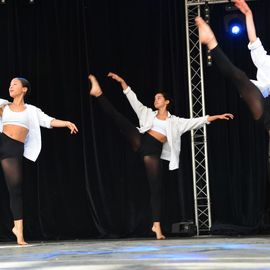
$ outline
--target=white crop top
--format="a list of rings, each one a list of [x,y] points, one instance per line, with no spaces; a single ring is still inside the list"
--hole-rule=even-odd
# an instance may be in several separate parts
[[[27,107],[24,111],[18,112],[12,111],[9,106],[10,105],[6,105],[3,110],[2,116],[2,120],[3,126],[6,125],[15,125],[24,127],[28,129],[29,129],[29,120],[27,111]]]
[[[167,136],[167,129],[168,121],[166,120],[161,120],[156,117],[155,116],[151,130],[157,131],[158,132],[164,135],[165,136]]]

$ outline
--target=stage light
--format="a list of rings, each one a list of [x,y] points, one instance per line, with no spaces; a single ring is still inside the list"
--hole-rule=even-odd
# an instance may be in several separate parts
[[[29,0],[29,4],[34,4],[35,1],[33,0]]]
[[[240,25],[232,25],[231,28],[231,33],[234,35],[238,35],[242,33],[242,30]]]
[[[244,16],[241,15],[243,14],[229,14],[224,17],[225,29],[231,36],[235,36],[236,37],[241,36],[245,29],[245,20]]]
[[[6,0],[1,0],[0,3],[2,4],[6,4]]]

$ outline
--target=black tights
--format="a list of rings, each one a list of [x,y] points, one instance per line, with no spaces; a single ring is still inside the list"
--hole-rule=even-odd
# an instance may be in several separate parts
[[[23,214],[22,189],[22,159],[20,158],[6,158],[1,160],[1,163],[4,174],[5,179],[9,192],[10,202],[10,206],[13,216],[14,220],[19,220],[23,218]]]
[[[223,52],[219,46],[216,46],[211,52],[212,57],[214,61],[224,76],[230,80],[236,87],[239,93],[244,100],[248,106],[255,120],[259,120],[263,116],[264,110],[264,100],[262,95],[259,89],[252,83],[244,72],[233,65],[227,57]]]
[[[151,202],[152,215],[153,221],[160,221],[161,211],[161,204],[162,182],[162,170],[161,165],[160,156],[154,155],[144,155],[143,158],[144,163],[149,184],[151,196],[150,202]],[[136,127],[125,117],[117,111],[103,94],[97,98],[102,109],[115,123],[131,145],[134,151],[139,151],[142,145],[142,136]]]
[[[162,170],[161,166],[160,157],[158,156],[144,156],[144,158],[143,158],[149,184],[151,195],[150,201],[151,205],[153,222],[161,221],[160,220],[161,212],[162,184]]]
[[[264,98],[263,97],[260,91],[249,79],[245,73],[233,65],[227,57],[220,48],[219,45],[211,51],[213,59],[224,76],[230,80],[236,87],[241,96],[244,100],[248,106],[255,120],[261,120],[264,124],[265,127],[268,131],[269,138],[268,153],[268,178],[270,181],[270,107],[269,109],[270,103],[270,97]]]

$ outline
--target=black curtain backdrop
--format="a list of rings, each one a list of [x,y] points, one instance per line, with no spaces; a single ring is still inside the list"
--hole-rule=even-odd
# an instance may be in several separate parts
[[[152,106],[155,91],[163,89],[174,97],[173,114],[189,118],[186,63],[184,1],[172,0],[125,1],[121,0],[37,0],[32,5],[26,0],[8,0],[5,5],[0,5],[0,21],[1,29],[0,72],[1,98],[8,98],[9,81],[16,76],[24,76],[30,80],[33,90],[28,102],[41,108],[51,116],[76,122],[80,134],[72,136],[64,129],[42,130],[43,147],[37,163],[24,160],[24,203],[25,235],[27,240],[150,236],[151,217],[149,203],[149,192],[143,165],[114,125],[103,113],[94,99],[89,98],[87,77],[90,71],[97,76],[106,95],[113,104],[136,125],[137,119],[118,84],[106,78],[107,72],[112,71],[124,77],[144,104]],[[242,234],[267,233],[269,224],[269,189],[266,168],[267,138],[263,127],[253,121],[247,108],[233,87],[219,74],[218,69],[205,67],[206,97],[206,110],[208,114],[235,113],[235,120],[230,122],[215,122],[208,127],[209,166],[213,221],[213,234]],[[164,161],[163,224],[165,233],[170,233],[171,223],[194,219],[192,180],[190,132],[182,137],[180,169],[172,172],[167,171],[168,164]],[[235,64],[244,70],[252,79],[256,72],[249,55],[246,34],[240,39],[232,39],[225,32],[222,18],[225,14],[224,5],[211,6],[212,24],[222,47]],[[257,29],[266,49],[270,50],[270,37],[269,0],[259,0],[250,4],[254,11]],[[13,238],[10,232],[12,224],[7,188],[1,173],[0,182],[0,239],[5,241]]]

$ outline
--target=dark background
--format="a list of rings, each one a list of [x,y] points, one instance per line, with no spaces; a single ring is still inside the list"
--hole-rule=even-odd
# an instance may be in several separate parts
[[[110,120],[106,118],[94,100],[89,98],[87,77],[90,72],[97,76],[106,95],[115,106],[136,125],[137,120],[118,84],[106,78],[107,72],[112,71],[124,77],[145,105],[152,106],[154,93],[159,89],[169,92],[174,98],[174,109],[170,112],[183,117],[189,117],[186,62],[184,0],[138,0],[134,1],[114,0],[38,0],[31,6],[27,0],[8,0],[7,4],[0,6],[1,45],[0,50],[0,75],[1,97],[8,98],[8,88],[10,80],[17,75],[30,79],[33,90],[28,102],[40,107],[49,115],[75,122],[79,129],[79,134],[72,137],[66,129],[42,129],[43,147],[37,163],[24,160],[24,203],[25,235],[27,240],[150,236],[151,219],[149,205],[149,192],[143,165]],[[206,96],[206,110],[208,114],[218,114],[228,112],[235,114],[235,120],[228,122],[215,122],[208,127],[209,164],[214,234],[251,234],[268,232],[269,218],[269,192],[266,168],[267,138],[263,127],[253,121],[247,107],[230,84],[222,78],[214,66],[205,70]],[[193,203],[190,132],[182,136],[181,169],[170,172],[164,170],[163,214],[162,222],[165,233],[169,233],[172,223],[193,218]],[[240,39],[230,38],[223,28],[224,4],[211,6],[211,22],[222,47],[235,64],[244,70],[251,78],[255,78],[256,72],[249,55],[246,33]],[[249,4],[253,9],[258,33],[266,48],[270,50],[270,0],[258,0]],[[1,174],[0,181],[0,240],[13,239],[10,231],[12,224],[7,189]]]

